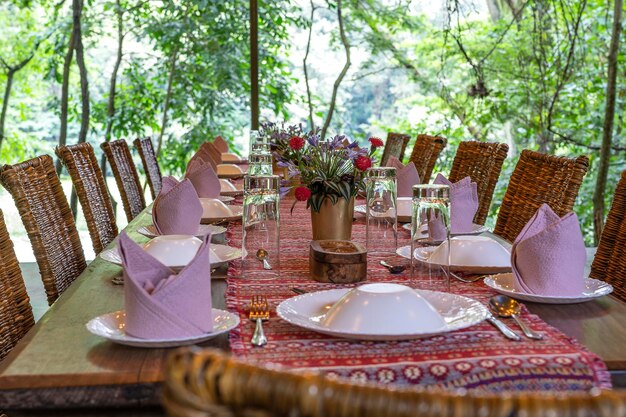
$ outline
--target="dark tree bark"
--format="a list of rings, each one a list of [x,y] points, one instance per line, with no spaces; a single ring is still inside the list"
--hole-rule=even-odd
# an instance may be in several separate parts
[[[7,76],[3,100],[3,104],[2,109],[0,115],[0,150],[4,140],[5,133],[4,135],[6,117],[13,81],[15,74],[23,68],[31,61],[34,56],[34,52],[30,56],[22,61],[18,64],[14,66],[8,65],[5,61],[0,59],[0,61],[7,70]]]
[[[176,46],[172,53],[170,61],[170,68],[168,78],[168,83],[166,95],[164,102],[163,114],[162,119],[161,128],[159,134],[156,155],[158,157],[161,151],[164,134],[166,128],[167,122],[167,116],[172,95],[173,85],[173,80],[175,75],[176,69],[176,62],[178,54],[178,46]]]
[[[607,181],[615,115],[616,93],[616,84],[621,23],[623,4],[623,0],[614,0],[614,13],[611,42],[609,50],[605,117],[603,127],[602,141],[596,185],[593,198],[594,208],[594,238],[597,246],[604,226],[604,213],[605,209],[604,196]]]
[[[313,0],[310,1],[311,8],[310,23],[307,43],[305,55],[303,61],[303,67],[305,79],[306,88],[307,96],[307,101],[309,113],[309,119],[310,129],[313,130],[315,129],[314,124],[313,114],[313,110],[309,80],[307,61],[309,55],[312,36],[314,17],[315,10],[316,8],[314,4]]]
[[[73,27],[68,44],[68,49],[64,61],[62,81],[61,96],[60,132],[58,142],[60,146],[66,145],[67,141],[67,127],[68,119],[69,97],[69,81],[71,62],[72,62],[75,45],[75,30]],[[56,166],[57,175],[60,175],[62,170],[61,160],[57,159]]]
[[[336,100],[339,87],[351,64],[350,53],[350,45],[346,36],[342,14],[342,9],[341,0],[337,0],[337,14],[341,41],[344,47],[346,57],[346,61],[338,77],[334,82],[332,95],[329,108],[321,133],[321,138],[325,139],[327,130],[332,120],[333,115],[336,103]]]

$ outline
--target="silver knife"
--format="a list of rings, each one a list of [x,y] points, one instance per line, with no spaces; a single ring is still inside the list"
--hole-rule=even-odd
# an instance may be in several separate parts
[[[501,321],[495,318],[491,312],[488,312],[486,319],[493,325],[498,329],[508,338],[512,340],[520,341],[521,337],[517,334],[505,324]]]

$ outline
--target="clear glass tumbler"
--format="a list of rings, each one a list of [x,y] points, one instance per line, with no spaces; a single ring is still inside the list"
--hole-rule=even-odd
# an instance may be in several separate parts
[[[279,274],[280,264],[280,214],[279,177],[274,175],[256,176],[244,176],[243,227],[242,252],[242,277],[245,278],[265,280],[277,278]]]
[[[411,266],[412,286],[418,289],[422,289],[447,292],[450,288],[449,284],[450,244],[449,238],[450,222],[450,190],[448,185],[413,185],[413,189],[411,240]]]
[[[271,152],[270,144],[261,142],[256,142],[251,145],[250,152],[250,154],[270,154]]]
[[[367,169],[366,186],[367,197],[366,210],[366,243],[368,254],[388,255],[395,255],[397,247],[397,192],[396,169],[388,167],[381,167]]]
[[[272,158],[271,154],[267,153],[253,153],[249,155],[248,162],[248,175],[253,176],[259,176],[272,175],[273,171],[272,164]]]

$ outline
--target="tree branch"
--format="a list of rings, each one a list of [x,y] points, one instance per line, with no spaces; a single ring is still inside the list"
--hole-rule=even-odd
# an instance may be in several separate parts
[[[315,10],[316,10],[313,0],[309,1],[311,6],[310,23],[306,51],[303,61],[303,67],[305,79],[307,97],[307,101],[309,112],[309,117],[310,129],[314,130],[313,108],[312,104],[311,95],[308,72],[307,61],[309,55],[311,42]]]

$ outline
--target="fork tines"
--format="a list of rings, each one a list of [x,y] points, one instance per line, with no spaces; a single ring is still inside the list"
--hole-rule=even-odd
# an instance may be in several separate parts
[[[265,320],[269,319],[270,314],[269,313],[269,305],[266,296],[254,295],[251,300],[249,318],[252,320],[260,319]]]

